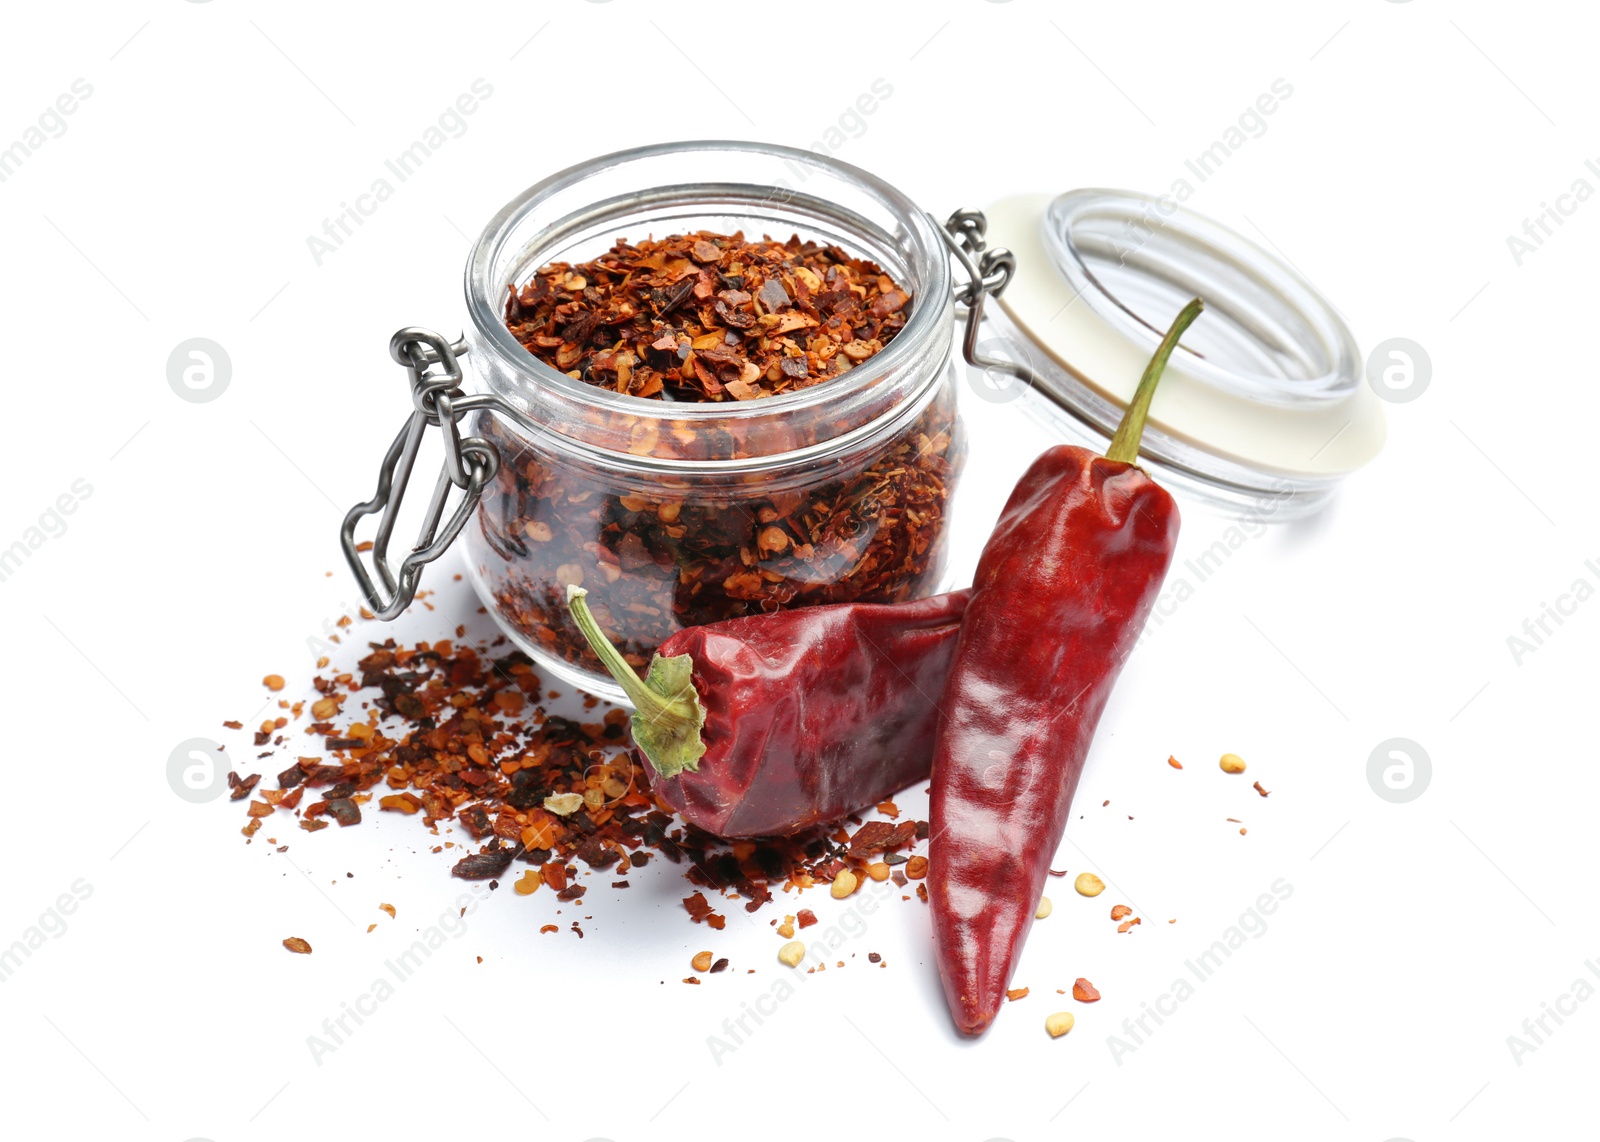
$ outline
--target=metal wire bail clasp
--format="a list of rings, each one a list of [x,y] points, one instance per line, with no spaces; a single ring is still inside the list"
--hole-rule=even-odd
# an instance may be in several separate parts
[[[434,331],[416,326],[400,329],[390,341],[390,357],[407,369],[414,410],[384,456],[374,497],[352,508],[344,518],[340,536],[344,555],[363,592],[368,607],[382,620],[394,619],[413,601],[423,567],[444,553],[476,509],[483,489],[499,470],[499,454],[492,444],[480,437],[462,437],[457,422],[478,404],[462,394],[459,358],[469,351],[463,339],[452,343]],[[446,454],[416,542],[395,573],[387,552],[397,516],[425,430],[429,425],[440,428]],[[355,539],[355,527],[364,516],[382,512],[371,549],[378,582],[368,573]],[[463,490],[463,498],[440,530],[452,485]]]
[[[1040,379],[1033,369],[1023,362],[985,355],[978,347],[978,334],[986,298],[1000,296],[1016,271],[1016,256],[1004,247],[985,248],[986,217],[980,210],[957,210],[939,230],[948,248],[966,273],[967,282],[954,288],[955,300],[968,308],[962,348],[965,360],[974,367],[1015,376],[1031,387]]]

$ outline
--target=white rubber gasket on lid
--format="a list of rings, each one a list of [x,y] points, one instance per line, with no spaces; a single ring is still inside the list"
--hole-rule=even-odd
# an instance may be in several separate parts
[[[1363,466],[1380,452],[1386,436],[1383,408],[1375,393],[1361,380],[1330,397],[1326,392],[1280,398],[1265,390],[1252,394],[1246,376],[1237,387],[1220,382],[1215,369],[1181,350],[1173,356],[1151,408],[1151,424],[1161,433],[1223,461],[1257,471],[1313,481],[1335,480]],[[1127,313],[1129,328],[1115,328],[1059,270],[1046,238],[1046,215],[1056,195],[1007,197],[987,208],[987,244],[1008,247],[1016,254],[1017,271],[997,303],[1036,348],[1098,396],[1125,407],[1172,313]],[[1313,288],[1272,255],[1251,246],[1276,274],[1288,275],[1292,283],[1320,302]],[[1221,229],[1185,211],[1196,224]],[[1151,223],[1160,227],[1163,215],[1152,212]],[[1338,331],[1349,338],[1340,321]]]

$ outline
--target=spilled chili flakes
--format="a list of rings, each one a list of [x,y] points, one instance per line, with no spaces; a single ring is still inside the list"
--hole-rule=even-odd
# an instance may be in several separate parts
[[[513,880],[519,896],[547,884],[561,901],[579,900],[588,889],[576,876],[644,868],[656,855],[672,862],[698,890],[683,900],[692,920],[723,930],[727,918],[713,908],[707,892],[740,897],[750,913],[772,900],[773,888],[806,888],[830,882],[844,870],[865,879],[868,855],[926,838],[926,822],[871,822],[836,841],[832,825],[790,837],[729,843],[687,825],[659,806],[649,788],[646,770],[629,757],[625,711],[608,707],[590,724],[551,714],[538,704],[545,690],[529,659],[500,637],[484,648],[447,641],[401,648],[393,640],[371,644],[354,671],[314,677],[319,700],[304,731],[321,741],[325,756],[301,755],[276,775],[277,788],[260,789],[258,775],[237,781],[258,795],[248,805],[247,837],[276,812],[294,814],[307,832],[362,823],[361,805],[376,797],[379,809],[417,821],[434,834],[454,821],[478,848],[462,854],[454,840],[431,846],[436,853],[457,849],[450,873],[458,878],[496,883],[518,864],[530,866]],[[548,798],[575,795],[582,806],[561,817],[545,809]],[[811,910],[801,909],[797,918],[802,927],[818,922]]]
[[[896,849],[915,842],[916,837],[915,822],[908,821],[897,824],[881,821],[865,823],[850,839],[849,852],[852,857],[868,857],[890,849]]]
[[[709,919],[716,915],[703,893],[697,891],[682,901],[692,921],[698,923]]]

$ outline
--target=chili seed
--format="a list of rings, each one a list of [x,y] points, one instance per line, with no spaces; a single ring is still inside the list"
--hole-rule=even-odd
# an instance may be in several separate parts
[[[1035,914],[1035,919],[1041,920],[1051,915],[1052,908],[1051,900],[1047,897],[1041,897],[1038,907]]]
[[[918,855],[910,858],[905,866],[905,874],[910,879],[921,879],[926,876],[929,862],[926,856]]]
[[[844,899],[854,892],[858,884],[858,880],[854,873],[844,869],[836,875],[830,890],[832,897],[836,899]]]
[[[585,804],[583,795],[568,792],[550,795],[545,798],[543,803],[545,809],[560,816],[566,816],[575,812]]]
[[[1083,896],[1092,897],[1099,895],[1105,888],[1104,881],[1093,873],[1085,872],[1079,874],[1074,883],[1075,890]]]
[[[1219,764],[1223,772],[1231,774],[1239,774],[1245,772],[1246,764],[1242,758],[1235,754],[1229,753],[1221,756]]]
[[[779,950],[778,957],[781,962],[791,967],[797,967],[805,956],[805,946],[803,942],[796,940],[787,943]]]
[[[708,950],[697,953],[692,959],[691,964],[694,971],[701,972],[707,972],[711,967],[713,960],[713,953]]]
[[[1049,1015],[1045,1022],[1046,1030],[1052,1038],[1058,1038],[1072,1030],[1075,1023],[1075,1016],[1069,1012],[1059,1012]]]
[[[868,865],[867,871],[872,880],[876,882],[882,882],[888,880],[891,870],[888,864],[880,861]]]
[[[275,674],[269,674],[264,677],[263,684],[269,691],[277,692],[282,690],[286,684],[284,679],[281,675]]]

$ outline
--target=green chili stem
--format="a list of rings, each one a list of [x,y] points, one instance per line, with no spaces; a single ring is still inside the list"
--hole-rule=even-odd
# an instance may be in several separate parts
[[[1142,436],[1155,389],[1182,335],[1205,308],[1200,298],[1193,298],[1178,314],[1149,362],[1106,454],[1108,459],[1131,464],[1136,463]]]
[[[705,714],[692,681],[693,662],[689,655],[654,656],[645,679],[641,679],[601,630],[584,600],[588,592],[578,586],[569,586],[567,590],[569,608],[576,624],[610,675],[617,681],[635,708],[632,721],[634,741],[661,778],[669,778],[684,770],[695,771],[705,748],[700,736]]]

